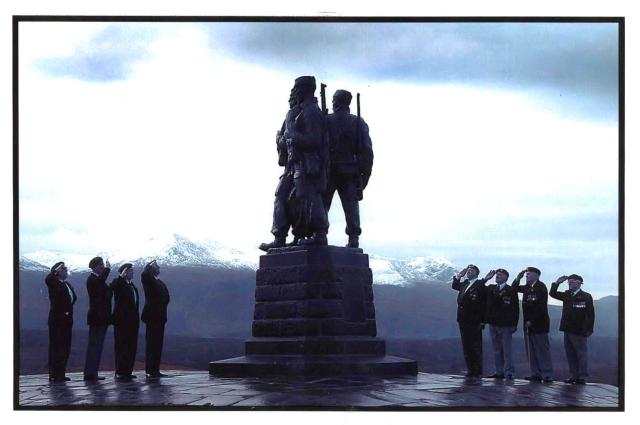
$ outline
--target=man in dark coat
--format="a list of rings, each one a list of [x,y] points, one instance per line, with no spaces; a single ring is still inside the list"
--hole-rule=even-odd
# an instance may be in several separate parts
[[[110,286],[106,283],[111,270],[109,260],[105,263],[101,257],[94,257],[89,264],[91,272],[87,278],[86,285],[89,298],[89,308],[87,316],[87,322],[89,326],[89,338],[86,356],[84,372],[84,380],[89,381],[102,380],[105,378],[98,375],[99,366],[105,337],[107,329],[111,321],[112,307],[112,292]]]
[[[350,113],[351,93],[345,90],[337,90],[334,94],[332,103],[333,107],[333,114],[328,115],[327,120],[330,154],[330,169],[328,185],[323,197],[326,210],[329,211],[336,190],[340,198],[345,215],[346,226],[345,230],[348,236],[348,242],[347,247],[358,248],[361,231],[359,209],[358,202],[363,199],[363,191],[367,185],[371,174],[373,162],[373,154],[372,145],[367,124],[361,117]]]
[[[167,320],[167,306],[170,300],[169,292],[167,287],[163,281],[158,278],[160,272],[160,268],[156,261],[154,260],[146,265],[141,275],[142,284],[145,296],[145,302],[142,313],[141,319],[146,325],[146,352],[145,369],[147,376],[155,378],[168,376],[160,372],[160,366],[163,343],[165,325]]]
[[[478,279],[479,271],[478,267],[471,264],[465,268],[453,277],[452,288],[458,291],[457,304],[457,321],[459,325],[464,356],[467,367],[467,372],[466,376],[472,378],[479,378],[482,374],[482,331],[484,327],[486,306],[485,283],[487,279],[491,277],[494,272],[490,272],[485,279]]]
[[[547,305],[548,301],[548,292],[545,284],[539,280],[541,271],[535,267],[529,267],[520,272],[512,284],[518,287],[518,292],[523,293],[522,303],[525,338],[525,344],[527,344],[531,375],[524,378],[531,381],[537,381],[552,382],[552,365],[549,341],[549,332],[550,322]],[[526,285],[519,285],[522,278],[526,273]]]
[[[325,136],[325,127],[324,118],[315,96],[316,82],[314,76],[303,76],[295,79],[294,90],[298,111],[285,129],[284,138],[294,156],[289,158],[293,172],[293,195],[300,201],[302,225],[311,236],[300,241],[299,245],[327,245],[328,220],[327,213],[322,200],[322,194],[326,190],[329,156],[328,140]],[[261,245],[261,249],[266,249],[284,246],[286,234],[274,233],[275,223],[272,232],[276,238],[272,243]]]
[[[111,288],[113,292],[114,302],[112,321],[114,327],[116,378],[123,380],[128,380],[136,378],[132,373],[134,366],[137,349],[139,326],[139,296],[138,291],[133,282],[133,265],[130,263],[125,263],[118,268],[119,276],[112,281]]]
[[[564,332],[564,345],[571,376],[564,382],[575,384],[585,384],[588,376],[588,351],[587,338],[593,334],[595,314],[592,296],[581,289],[583,278],[575,273],[569,276],[562,276],[552,283],[549,295],[554,298],[563,302],[563,307],[560,325],[560,331]],[[563,292],[558,292],[559,285],[567,279],[569,284],[569,289]]]
[[[495,271],[496,284],[488,285],[486,291],[486,309],[485,320],[490,326],[490,332],[494,353],[495,373],[489,378],[501,379],[505,378],[510,379],[514,379],[514,367],[512,357],[512,334],[516,331],[519,318],[519,302],[518,298],[517,287],[508,285],[507,282],[509,274],[505,269],[500,268]],[[488,280],[492,277],[490,273]]]
[[[65,374],[67,361],[69,357],[71,345],[73,318],[73,306],[77,300],[77,296],[71,284],[66,281],[68,274],[68,270],[64,262],[58,262],[52,266],[49,274],[45,278],[45,283],[47,287],[50,303],[50,307],[48,319],[49,337],[48,363],[49,371],[49,380],[55,382],[63,382],[71,380]]]

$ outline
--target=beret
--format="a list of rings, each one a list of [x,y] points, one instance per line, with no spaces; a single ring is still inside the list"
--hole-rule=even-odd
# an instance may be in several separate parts
[[[471,268],[475,269],[478,274],[480,272],[478,267],[472,264],[471,264],[467,266],[468,269],[472,269]]]
[[[574,274],[570,274],[572,275],[568,276],[568,280],[577,280],[583,283],[583,279],[580,275]]]
[[[496,268],[496,273],[499,272],[505,273],[508,277],[509,276],[509,272],[506,270],[502,268],[498,268],[497,270]]]
[[[103,259],[100,257],[95,257],[89,261],[89,268],[92,269],[93,269],[101,263],[103,262]]]
[[[149,261],[146,265],[145,267],[149,267],[153,265],[154,265],[158,266],[157,265],[156,259],[152,259],[154,260]]]
[[[527,267],[526,270],[528,272],[533,272],[539,274],[537,275],[541,275],[541,271],[538,268],[530,266],[531,267]]]
[[[61,267],[65,266],[65,263],[61,261],[56,263],[51,267],[51,271],[52,273],[56,273]]]
[[[121,273],[122,273],[128,269],[133,267],[134,266],[130,263],[124,263],[118,268],[118,272]]]

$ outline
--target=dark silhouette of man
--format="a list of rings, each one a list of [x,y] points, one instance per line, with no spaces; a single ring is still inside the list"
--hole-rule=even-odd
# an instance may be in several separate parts
[[[89,381],[102,380],[106,378],[98,375],[100,361],[107,329],[111,322],[112,306],[112,291],[107,282],[111,269],[108,261],[105,263],[101,257],[94,257],[89,264],[91,272],[87,278],[86,283],[87,292],[89,297],[89,309],[87,315],[87,322],[89,326],[89,337],[86,355],[84,374],[84,380]]]
[[[160,372],[160,367],[163,344],[165,325],[167,321],[167,306],[170,301],[170,297],[168,289],[164,282],[159,279],[160,268],[155,259],[146,265],[141,275],[141,279],[145,297],[145,302],[142,313],[141,319],[146,325],[145,371],[148,377],[156,378],[168,376]]]
[[[113,292],[114,304],[112,319],[114,326],[116,378],[122,380],[130,380],[136,378],[133,371],[137,349],[139,326],[139,296],[138,291],[133,282],[133,265],[130,263],[125,263],[118,268],[119,276],[112,281],[111,288]]]
[[[48,319],[49,337],[48,363],[49,371],[49,380],[53,382],[63,382],[71,380],[65,374],[71,346],[73,318],[73,306],[77,300],[76,294],[70,283],[66,281],[68,274],[68,270],[64,262],[57,262],[51,268],[50,272],[45,278],[45,283],[47,287],[50,303],[50,307]]]

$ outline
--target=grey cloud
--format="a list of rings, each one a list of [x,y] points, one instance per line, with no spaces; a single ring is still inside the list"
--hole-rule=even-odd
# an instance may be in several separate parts
[[[53,77],[69,77],[92,82],[108,82],[126,79],[129,75],[133,64],[147,57],[147,49],[152,37],[152,32],[146,28],[129,24],[112,24],[94,36],[85,44],[77,48],[73,54],[68,56],[44,58],[37,61],[36,66],[44,73]]]
[[[607,114],[613,118],[617,112],[618,72],[618,41],[617,24],[603,23],[213,23],[207,24],[212,48],[221,48],[246,61],[266,64],[296,74],[312,71],[323,78],[338,79],[346,75],[367,79],[375,82],[388,80],[410,82],[460,83],[501,86],[510,89],[532,91],[553,97],[568,107],[578,107],[580,114]],[[568,96],[575,99],[562,99]]]

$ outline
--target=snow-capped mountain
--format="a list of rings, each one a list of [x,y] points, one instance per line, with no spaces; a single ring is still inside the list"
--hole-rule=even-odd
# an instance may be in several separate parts
[[[370,255],[370,264],[373,274],[374,283],[379,284],[385,284],[405,286],[423,282],[449,282],[456,272],[455,266],[446,259],[441,257],[421,256],[405,259],[394,259]]]
[[[41,251],[24,254],[20,259],[20,269],[39,270],[43,267],[49,268],[58,261],[64,261],[71,271],[83,271],[88,270],[88,263],[94,255],[98,255],[110,261],[114,266],[126,262],[130,262],[140,266],[155,258],[163,266],[201,266],[231,269],[256,269],[260,251],[251,248],[243,250],[228,247],[217,242],[208,240],[194,241],[178,234],[174,234],[169,237],[149,239],[141,244],[128,246],[121,250],[112,252],[103,252],[95,254],[70,254],[57,251]]]
[[[116,267],[125,262],[131,262],[140,267],[155,258],[161,266],[210,267],[232,270],[237,269],[256,270],[259,258],[263,253],[254,247],[232,248],[211,240],[202,240],[196,241],[177,234],[166,237],[160,237],[149,239],[140,244],[132,244],[119,251],[90,254],[71,254],[58,251],[41,251],[24,254],[20,259],[20,270],[47,270],[58,261],[64,261],[71,271],[87,271],[90,259],[96,254],[108,260]],[[448,282],[455,273],[454,265],[444,258],[423,256],[404,259],[395,259],[370,255],[370,267],[373,273],[374,284],[381,284],[407,286],[423,282]]]

